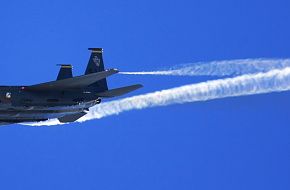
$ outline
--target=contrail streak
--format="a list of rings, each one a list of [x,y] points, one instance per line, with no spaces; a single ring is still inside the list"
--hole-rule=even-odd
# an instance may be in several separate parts
[[[77,121],[80,122],[119,114],[126,111],[139,109],[143,109],[151,107],[164,106],[174,104],[179,104],[200,101],[204,101],[223,98],[249,95],[283,91],[290,90],[290,67],[278,70],[278,69],[269,71],[265,73],[248,74],[231,78],[221,79],[182,86],[165,90],[157,91],[152,93],[144,94],[105,103],[92,107],[87,115]],[[59,124],[58,120],[48,120],[50,121],[30,124],[34,126],[49,125],[54,125]]]
[[[261,59],[249,59],[227,60],[222,61],[202,62],[192,63],[170,68],[165,70],[153,71],[131,72],[120,72],[120,74],[141,75],[164,75],[187,76],[235,76],[244,74],[248,74],[262,72],[266,72],[275,69],[281,69],[290,66],[290,59],[265,59],[259,58]]]

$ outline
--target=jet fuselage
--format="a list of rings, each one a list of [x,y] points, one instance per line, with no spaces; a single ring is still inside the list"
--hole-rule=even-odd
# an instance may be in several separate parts
[[[18,122],[41,121],[46,120],[52,118],[59,118],[68,114],[72,114],[81,112],[86,111],[91,107],[101,102],[101,99],[93,92],[88,89],[78,90],[56,91],[48,91],[34,92],[26,91],[26,86],[0,86],[0,122]]]

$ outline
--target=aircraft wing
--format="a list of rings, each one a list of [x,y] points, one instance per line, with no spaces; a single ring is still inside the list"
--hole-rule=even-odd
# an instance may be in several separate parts
[[[114,69],[104,71],[80,76],[66,79],[53,81],[29,86],[25,88],[26,90],[37,91],[57,90],[77,89],[83,88],[92,84],[95,82],[105,78],[113,74],[118,73],[118,70]]]
[[[102,92],[96,94],[100,97],[104,97],[106,98],[119,96],[123,95],[138,89],[144,86],[140,85],[142,84],[138,84],[134,85],[118,88]]]

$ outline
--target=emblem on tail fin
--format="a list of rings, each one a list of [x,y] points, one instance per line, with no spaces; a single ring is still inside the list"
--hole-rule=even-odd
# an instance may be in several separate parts
[[[91,55],[89,60],[85,74],[86,75],[94,73],[101,72],[105,71],[103,59],[102,52],[103,54],[103,49],[101,48],[89,48],[90,52],[91,50]],[[92,84],[90,86],[95,88],[98,92],[102,92],[108,90],[107,82],[105,78]]]
[[[98,67],[100,66],[100,60],[97,55],[94,55],[94,57],[92,59],[95,65]]]

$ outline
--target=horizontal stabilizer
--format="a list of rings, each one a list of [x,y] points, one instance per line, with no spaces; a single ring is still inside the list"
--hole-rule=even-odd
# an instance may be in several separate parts
[[[81,113],[77,113],[69,115],[64,116],[60,118],[57,119],[62,123],[66,123],[73,122],[77,120],[87,114],[85,113],[87,112],[79,112]]]
[[[113,74],[118,73],[118,70],[114,69],[104,71],[80,76],[61,80],[53,81],[45,83],[29,86],[25,88],[26,90],[37,91],[56,90],[61,90],[78,89],[86,87],[96,82],[97,81],[101,80]]]
[[[114,97],[123,95],[135,90],[139,89],[139,88],[143,87],[143,86],[139,84],[135,84],[137,85],[128,86],[114,89],[99,93],[97,93],[97,96],[102,97]]]

